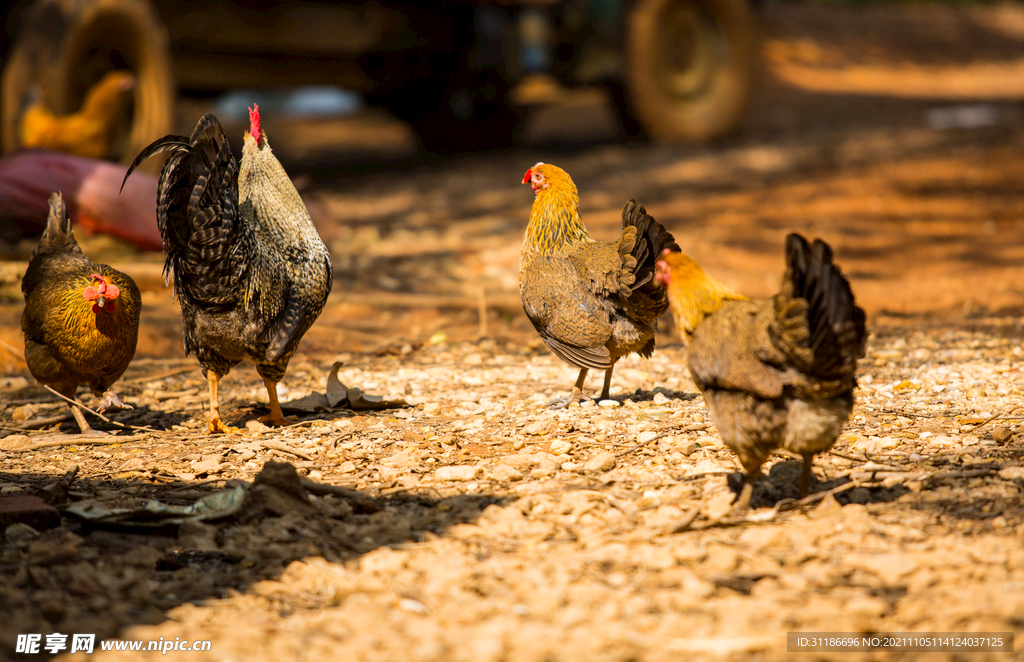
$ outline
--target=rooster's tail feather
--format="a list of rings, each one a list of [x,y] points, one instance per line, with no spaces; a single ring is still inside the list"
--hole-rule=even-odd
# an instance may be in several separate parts
[[[801,235],[793,233],[786,238],[787,277],[789,296],[806,300],[807,345],[813,355],[812,364],[808,367],[814,375],[826,379],[834,379],[854,370],[857,358],[863,356],[867,337],[865,313],[855,302],[849,282],[833,262],[833,253],[828,244],[817,238],[811,246]]]

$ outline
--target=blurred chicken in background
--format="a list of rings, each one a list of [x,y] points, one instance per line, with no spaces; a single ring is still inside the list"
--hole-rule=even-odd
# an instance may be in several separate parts
[[[44,148],[78,156],[99,159],[110,158],[119,123],[123,120],[124,103],[128,94],[135,86],[135,77],[127,71],[114,71],[107,74],[90,89],[80,110],[72,115],[56,116],[38,97],[29,104],[23,115],[21,125],[21,145],[27,148]]]

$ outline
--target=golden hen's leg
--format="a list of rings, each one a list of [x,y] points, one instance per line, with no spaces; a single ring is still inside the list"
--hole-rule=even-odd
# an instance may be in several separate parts
[[[209,388],[211,417],[209,423],[209,434],[220,434],[237,432],[238,428],[225,425],[220,419],[218,392],[219,376],[211,370],[207,373]]]
[[[802,499],[806,496],[809,485],[812,472],[813,453],[803,453],[803,463],[798,498]]]
[[[589,396],[585,395],[582,391],[588,372],[588,368],[581,368],[578,378],[570,394],[564,398],[560,398],[550,401],[546,406],[550,409],[559,409],[568,407],[571,403],[579,403],[586,400],[593,400]]]
[[[269,426],[276,427],[291,425],[298,422],[298,418],[294,417],[284,418],[279,402],[276,389],[276,383],[264,377],[264,382],[268,393],[270,412],[269,414],[258,419],[261,422]]]

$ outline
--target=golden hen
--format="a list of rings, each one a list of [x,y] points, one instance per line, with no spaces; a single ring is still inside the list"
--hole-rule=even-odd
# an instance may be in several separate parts
[[[657,280],[666,287],[671,311],[687,346],[687,363],[723,440],[737,454],[746,472],[746,481],[735,506],[739,510],[747,509],[760,468],[772,451],[781,448],[804,457],[799,494],[803,498],[809,485],[813,455],[831,448],[852,411],[857,359],[863,355],[867,336],[864,311],[855,304],[849,283],[834,263],[831,247],[817,239],[812,246],[799,234],[790,234],[785,242],[787,267],[780,292],[768,300],[749,300],[707,275],[692,259],[678,252],[665,252],[657,262]]]
[[[73,399],[79,384],[87,384],[95,395],[104,399],[101,409],[128,408],[110,388],[124,372],[135,354],[141,306],[140,290],[129,276],[104,264],[95,264],[83,254],[74,237],[62,195],[55,192],[50,199],[50,210],[46,230],[32,256],[22,283],[25,304],[21,325],[25,336],[25,359],[36,380]],[[92,430],[78,406],[71,405],[71,410],[83,434],[102,434]]]
[[[122,118],[123,102],[126,94],[134,87],[135,77],[127,71],[113,71],[107,74],[88,91],[80,111],[64,116],[57,116],[40,101],[33,102],[23,114],[21,122],[21,146],[28,148],[43,148],[83,157],[98,159],[110,159],[117,128]]]
[[[522,183],[529,183],[536,193],[521,252],[520,287],[522,307],[547,346],[562,360],[581,370],[570,396],[548,404],[560,408],[587,398],[582,391],[589,369],[605,370],[601,399],[608,399],[615,361],[633,352],[649,358],[654,350],[657,320],[669,305],[663,288],[654,282],[655,260],[663,249],[680,250],[671,234],[632,199],[622,209],[622,234],[616,241],[594,241],[580,218],[578,189],[565,171],[555,165],[539,163],[526,172]]]

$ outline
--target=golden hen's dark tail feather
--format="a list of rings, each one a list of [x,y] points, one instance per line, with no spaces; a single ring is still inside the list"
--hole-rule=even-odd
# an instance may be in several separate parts
[[[644,207],[631,198],[622,209],[623,227],[632,226],[637,227],[637,240],[631,253],[637,260],[635,271],[636,279],[632,287],[634,291],[641,290],[657,290],[663,293],[663,289],[653,281],[656,261],[666,248],[673,252],[681,251],[672,234],[661,224],[648,214]],[[656,292],[652,291],[648,294],[658,297]]]
[[[849,370],[864,353],[867,334],[865,313],[855,302],[849,282],[834,263],[832,250],[828,244],[817,238],[811,246],[800,234],[792,233],[786,238],[786,255],[788,270],[793,286],[793,296],[807,300],[808,344],[814,355],[812,370],[819,378],[828,379],[842,377],[841,373]]]
[[[73,234],[68,209],[61,192],[53,192],[48,200],[50,209],[45,230],[39,244],[35,250],[33,256],[46,252],[82,253]]]

